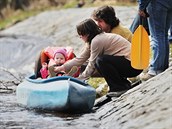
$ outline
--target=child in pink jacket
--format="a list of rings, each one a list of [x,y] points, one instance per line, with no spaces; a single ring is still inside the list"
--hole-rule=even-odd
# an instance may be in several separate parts
[[[57,76],[61,76],[65,73],[64,71],[54,72],[54,67],[59,66],[60,66],[66,62],[67,58],[67,54],[66,49],[60,48],[54,53],[54,58],[52,59],[50,59],[50,66],[48,66],[48,64],[46,62],[42,63],[42,67],[40,71],[42,78],[47,78],[48,76],[51,77]]]

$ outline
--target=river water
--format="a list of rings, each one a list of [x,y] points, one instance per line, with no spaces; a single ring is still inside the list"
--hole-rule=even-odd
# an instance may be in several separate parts
[[[5,93],[1,93],[0,96],[0,129],[91,129],[98,128],[99,125],[97,120],[95,119],[94,121],[94,111],[90,113],[82,114],[68,114],[60,113],[31,110],[24,108],[17,104],[16,95],[15,93],[8,93],[10,94]]]

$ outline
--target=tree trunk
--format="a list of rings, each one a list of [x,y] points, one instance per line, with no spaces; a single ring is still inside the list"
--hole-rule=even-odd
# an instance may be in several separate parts
[[[8,0],[0,0],[0,19],[3,19],[4,17],[2,11],[7,5],[8,4]]]

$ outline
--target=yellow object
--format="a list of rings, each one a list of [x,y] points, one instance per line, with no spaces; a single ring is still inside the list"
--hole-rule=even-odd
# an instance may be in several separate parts
[[[120,24],[119,25],[113,28],[110,33],[114,33],[120,35],[124,38],[128,40],[130,43],[132,39],[132,35],[133,35],[131,31],[127,28],[123,26]]]
[[[132,38],[131,51],[131,64],[133,68],[138,69],[143,69],[147,68],[149,64],[150,52],[150,44],[149,37],[145,29],[142,25],[139,25],[139,26],[135,31]]]

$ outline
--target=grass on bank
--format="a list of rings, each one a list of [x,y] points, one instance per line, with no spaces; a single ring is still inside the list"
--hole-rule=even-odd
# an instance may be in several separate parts
[[[0,30],[7,28],[10,26],[14,25],[14,24],[23,20],[31,16],[33,16],[39,13],[41,11],[36,10],[38,11],[33,11],[35,10],[31,11],[18,11],[14,13],[14,15],[8,17],[2,20],[0,20]]]
[[[60,8],[58,7],[46,7],[44,8],[36,9],[23,11],[23,10],[12,11],[10,10],[11,15],[8,16],[3,19],[0,20],[0,30],[2,30],[14,25],[15,24],[24,20],[32,16],[34,16],[42,12],[47,10],[51,10],[55,9],[57,10]]]

